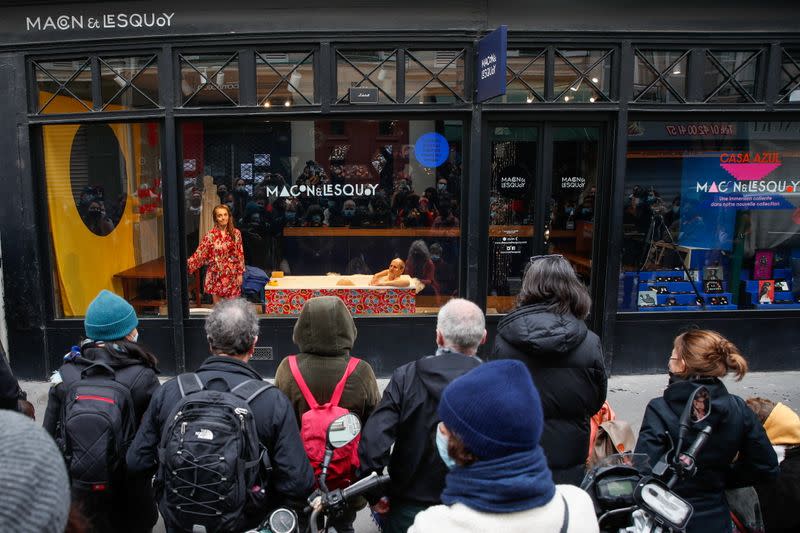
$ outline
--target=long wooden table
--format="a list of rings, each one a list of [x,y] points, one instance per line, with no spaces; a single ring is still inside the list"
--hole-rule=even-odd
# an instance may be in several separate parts
[[[136,290],[138,282],[142,280],[161,280],[166,285],[165,281],[166,277],[165,258],[163,256],[156,259],[142,263],[114,275],[114,278],[121,280],[123,289],[123,297],[133,305],[137,312],[149,308],[160,307],[166,304],[165,299],[145,299],[136,297]],[[201,291],[200,274],[199,270],[194,273],[194,282],[190,289],[198,306],[201,300]]]

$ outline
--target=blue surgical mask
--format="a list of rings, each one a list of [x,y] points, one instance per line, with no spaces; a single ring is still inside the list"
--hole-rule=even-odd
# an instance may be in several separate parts
[[[296,212],[292,211],[287,211],[285,214],[286,219],[289,220],[295,220],[296,216]]]
[[[129,340],[134,343],[137,343],[138,341],[139,336],[139,332],[137,331]]]
[[[354,216],[355,212],[355,210],[353,209],[346,209],[344,210],[343,211],[343,215],[346,217],[350,217]]]
[[[454,460],[449,456],[448,447],[448,438],[441,432],[438,427],[435,429],[436,435],[436,443],[438,452],[442,460],[449,470],[451,470],[457,466]]]
[[[437,185],[437,189],[438,191],[443,192],[447,190],[447,184],[442,183],[438,183]]]
[[[439,261],[441,257],[438,255],[433,255],[432,253],[431,258],[431,260],[434,261]]]

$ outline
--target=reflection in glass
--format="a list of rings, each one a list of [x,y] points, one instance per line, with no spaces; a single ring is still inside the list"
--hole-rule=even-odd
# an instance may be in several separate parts
[[[134,57],[100,58],[102,100],[106,111],[137,109],[145,109],[158,107],[158,88],[159,82],[156,56],[132,56]]]
[[[554,94],[556,101],[566,103],[573,103],[577,102],[590,103],[607,100],[610,91],[611,67],[611,53],[606,50],[557,50],[555,60],[554,85]]]
[[[554,129],[553,162],[551,209],[546,237],[548,252],[560,254],[570,262],[581,280],[588,286],[590,281],[593,237],[596,205],[595,201],[597,189],[599,161],[599,129],[594,127],[559,127]]]
[[[781,77],[779,96],[779,101],[787,103],[796,103],[800,102],[800,49],[789,50],[784,48],[782,56]]]
[[[685,51],[653,50],[637,50],[634,72],[634,100],[640,102],[665,103],[685,103],[686,91],[686,82],[687,56]],[[661,80],[656,81],[659,75],[663,76]]]
[[[293,105],[306,105],[314,103],[314,83],[313,54],[305,52],[300,53],[272,52],[258,52],[256,56],[256,74],[257,96],[259,105],[267,107]]]
[[[489,278],[487,313],[504,313],[513,308],[519,291],[525,266],[533,250],[533,222],[534,208],[533,196],[538,150],[538,128],[525,126],[496,126],[491,129],[491,179],[489,203],[490,216],[489,239]]]
[[[755,102],[756,86],[756,74],[760,59],[761,51],[706,51],[704,86],[706,102],[725,103]]]
[[[396,74],[397,64],[396,51],[346,51],[337,51],[337,103],[349,103],[349,88],[354,87],[377,87],[379,91],[378,99],[379,103],[396,103]]]
[[[110,289],[130,301],[140,315],[166,315],[166,299],[159,129],[157,123],[74,124],[42,126],[45,180],[50,228],[56,314],[58,318],[82,316],[90,302],[101,289]]]
[[[181,80],[180,87],[183,106],[229,105],[237,105],[239,101],[239,82],[238,53],[232,54],[180,55],[181,71]]]
[[[463,50],[438,50],[432,51],[410,50],[406,52],[405,77],[406,84],[405,89],[406,101],[413,103],[451,103],[464,101],[464,57]]]
[[[505,94],[493,98],[488,102],[495,103],[531,103],[544,101],[545,87],[545,72],[546,64],[545,49],[523,49],[521,50],[508,50],[506,81],[507,85]]]
[[[34,63],[35,74],[37,82],[39,107],[38,112],[46,114],[57,113],[78,113],[92,111],[93,107],[92,89],[91,85],[92,77],[89,59],[85,58],[53,61],[40,61]]]
[[[800,308],[796,295],[800,281],[800,238],[796,176],[800,170],[800,133],[796,123],[744,122],[669,122],[644,121],[629,123],[619,302],[619,310],[649,312],[754,309],[763,310]]]
[[[187,251],[196,249],[199,238],[211,228],[208,214],[216,203],[228,204],[242,234],[245,262],[266,272],[281,271],[286,276],[273,279],[277,285],[267,287],[267,302],[256,302],[261,313],[292,316],[297,299],[278,306],[275,294],[289,295],[302,289],[348,290],[350,295],[375,297],[361,303],[355,314],[392,314],[436,312],[443,302],[457,294],[460,233],[460,201],[462,157],[462,122],[446,120],[353,120],[285,121],[207,120],[182,123],[183,166]],[[407,275],[415,279],[413,287],[391,293],[391,298],[382,293],[369,292],[372,275],[385,269],[395,257],[404,260]],[[439,134],[445,149],[435,161],[430,157],[431,146],[415,146],[424,134]],[[192,309],[210,304],[205,295],[191,295]]]

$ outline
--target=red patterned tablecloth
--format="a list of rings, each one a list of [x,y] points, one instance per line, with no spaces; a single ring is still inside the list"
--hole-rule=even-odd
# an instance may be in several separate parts
[[[416,306],[415,292],[413,288],[377,288],[373,289],[361,288],[320,288],[322,289],[268,287],[265,292],[266,308],[266,314],[289,315],[295,315],[299,314],[306,300],[318,296],[337,296],[342,299],[353,315],[404,314],[415,314]]]

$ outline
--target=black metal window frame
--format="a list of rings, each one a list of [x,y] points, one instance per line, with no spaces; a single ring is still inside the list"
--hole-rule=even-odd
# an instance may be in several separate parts
[[[684,95],[681,95],[672,85],[668,79],[673,72],[675,67],[686,58],[687,66],[686,78],[688,85],[689,69],[688,67],[691,50],[689,46],[675,48],[651,46],[636,46],[633,51],[634,53],[634,62],[641,60],[644,64],[656,78],[637,94],[635,85],[632,92],[633,97],[631,102],[640,103],[640,98],[646,94],[651,88],[656,86],[660,82],[677,99],[679,104],[684,104],[688,103],[687,94],[687,87],[684,88]],[[660,70],[648,59],[643,55],[647,52],[674,52],[680,54],[677,59],[672,62],[664,69]],[[660,103],[646,102],[652,104],[658,104]]]
[[[764,45],[749,47],[745,45],[739,47],[716,47],[710,46],[705,49],[705,61],[718,70],[725,78],[709,93],[704,96],[703,103],[713,103],[711,100],[730,84],[743,97],[753,104],[764,104],[764,89],[767,65],[765,65],[767,49]],[[716,52],[742,52],[751,53],[749,57],[742,63],[729,71],[722,63]],[[749,91],[737,80],[736,75],[755,61],[755,68],[753,94]]]
[[[310,58],[313,66],[315,58],[318,54],[314,49],[298,53],[305,54],[302,60],[296,63],[285,75],[278,70],[264,55],[275,51],[260,49],[254,49],[256,76],[258,67],[261,64],[265,65],[280,77],[280,81],[271,88],[263,98],[258,96],[258,87],[256,78],[257,105],[262,107],[281,85],[285,82],[288,86],[293,88],[303,99],[307,103],[299,105],[305,105],[312,106],[318,104],[317,90],[313,91],[311,95],[311,100],[297,88],[291,80],[291,76]],[[314,77],[316,80],[317,69],[313,67],[314,69]],[[281,53],[294,53],[287,51],[281,51]]]
[[[154,64],[159,68],[159,51],[151,48],[142,50],[133,49],[124,51],[113,50],[84,52],[83,54],[45,55],[28,58],[28,69],[30,82],[29,115],[41,117],[48,117],[54,115],[44,112],[47,107],[59,94],[66,93],[86,108],[86,113],[103,113],[108,112],[107,108],[116,98],[126,90],[130,89],[135,91],[152,103],[153,107],[149,109],[132,109],[121,112],[142,112],[163,110],[164,106],[161,101],[156,102],[148,95],[136,86],[135,81],[145,70]],[[65,81],[60,80],[42,65],[48,61],[69,60],[71,59],[83,60],[80,67]],[[91,76],[92,108],[87,107],[83,100],[71,91],[67,85],[88,69]],[[106,61],[110,58],[147,57],[146,61],[133,76],[128,79],[117,71]],[[124,81],[124,85],[109,99],[104,101],[101,88],[103,67],[111,71]],[[59,85],[58,89],[46,103],[39,105],[39,90],[36,74],[37,70],[43,72],[53,81]],[[82,112],[68,114],[72,116],[82,116]]]
[[[790,79],[790,81],[778,90],[778,99],[776,103],[783,105],[800,105],[800,100],[793,102],[789,99],[790,95],[795,91],[800,90],[800,43],[797,43],[792,47],[781,46],[780,69],[778,76],[778,85],[781,81],[781,72],[786,72]],[[796,74],[786,71],[784,64],[784,57],[788,58],[797,70]],[[795,52],[794,56],[790,51]]]
[[[580,46],[570,45],[566,46],[557,44],[553,46],[554,60],[553,65],[552,84],[553,96],[549,103],[561,104],[562,98],[577,84],[585,83],[594,89],[603,98],[599,101],[610,102],[615,102],[614,83],[614,71],[615,47],[609,45],[587,46]],[[560,59],[564,62],[577,73],[577,77],[562,91],[556,95],[554,78],[555,74],[555,59]],[[569,51],[602,52],[602,56],[584,69],[577,65],[563,54]],[[609,87],[607,92],[602,89],[595,83],[591,77],[591,71],[604,63],[606,59],[610,59]]]

